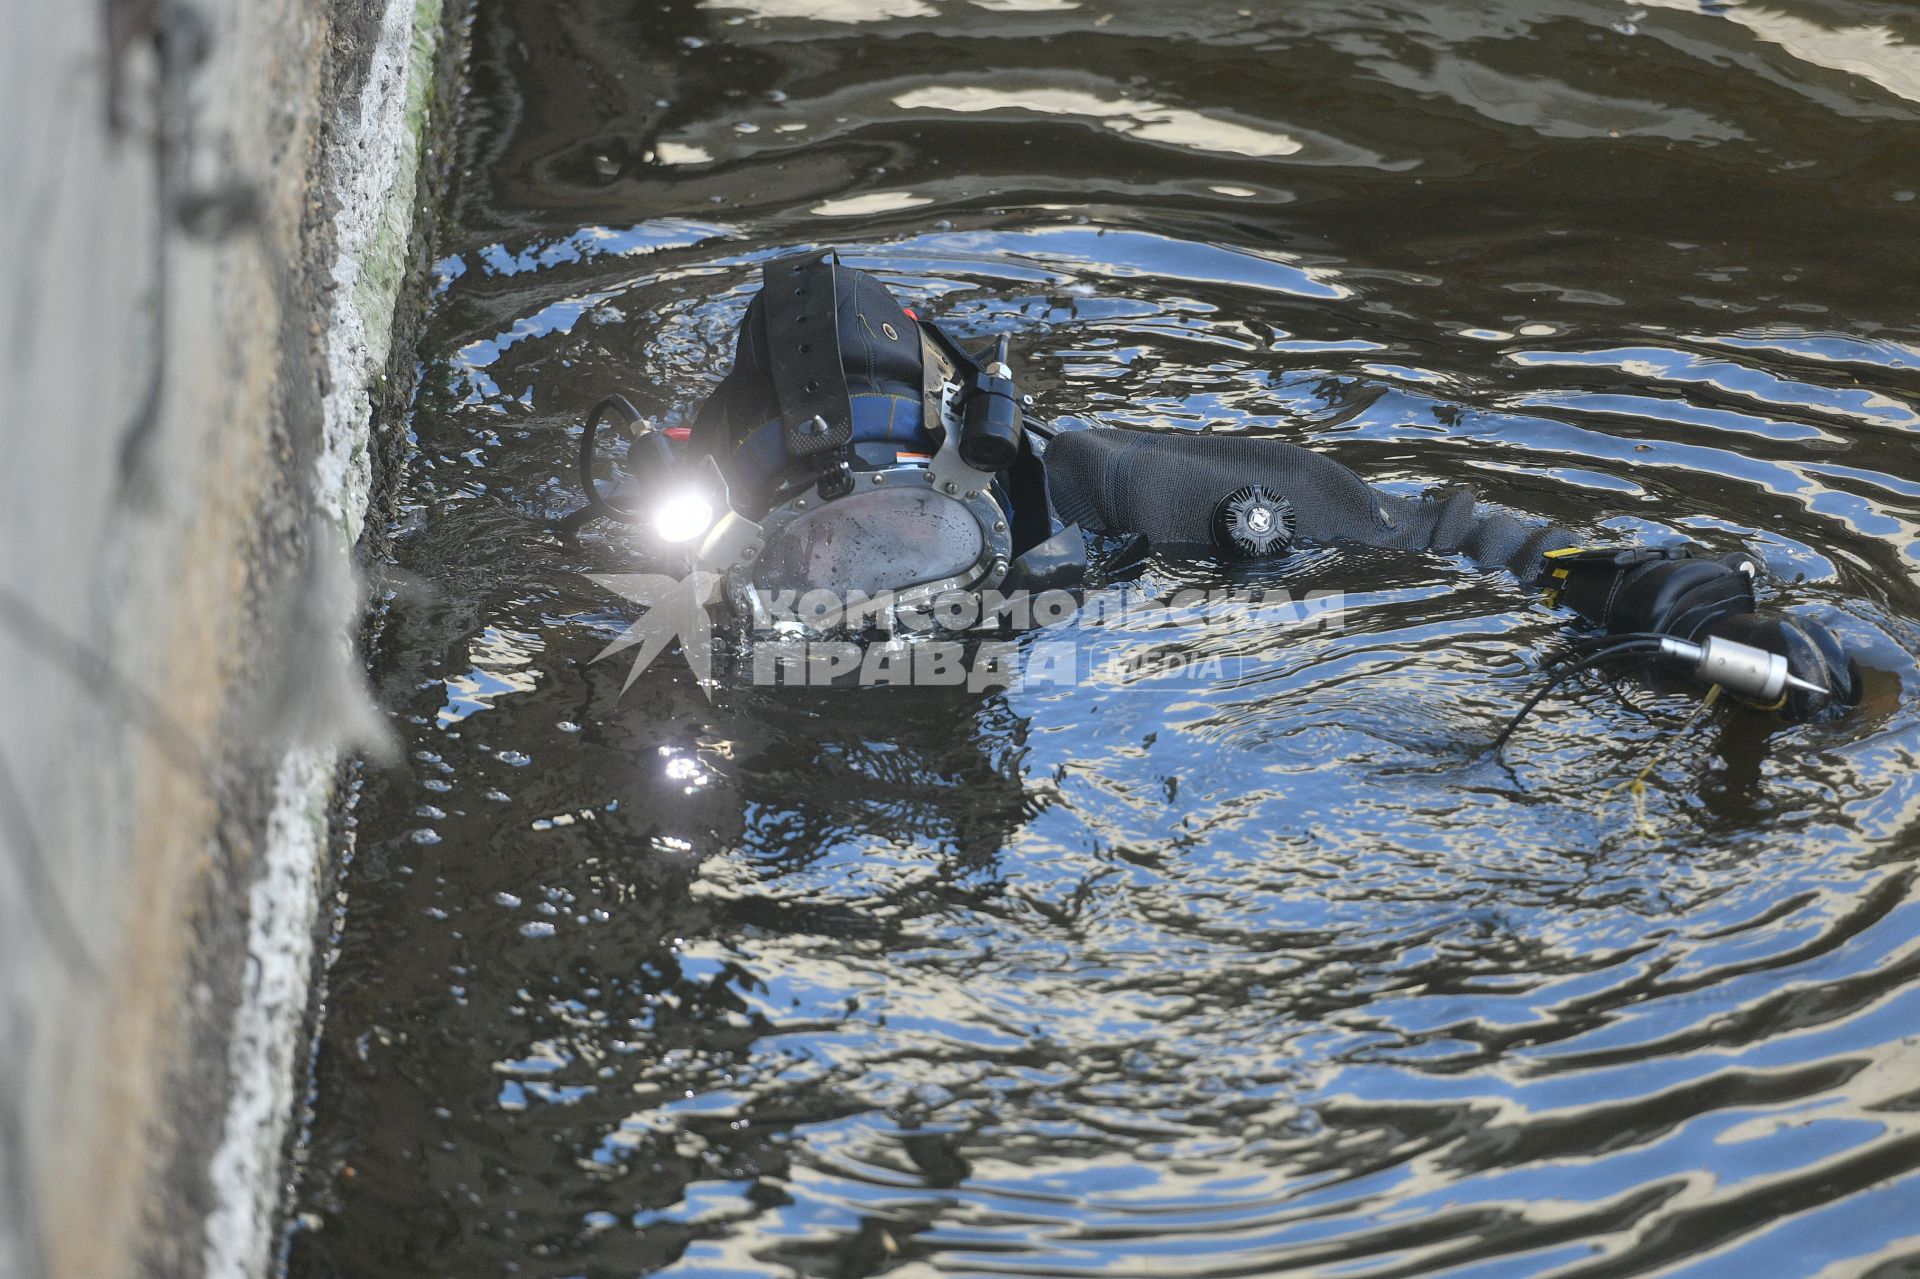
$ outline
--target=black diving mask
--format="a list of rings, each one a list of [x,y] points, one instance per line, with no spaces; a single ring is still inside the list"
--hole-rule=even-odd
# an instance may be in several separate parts
[[[1028,583],[1032,564],[1044,564],[1046,588],[1067,584],[1085,564],[1081,535],[1054,520],[1039,459],[1043,432],[1024,417],[1030,400],[1015,389],[1004,336],[989,354],[972,355],[938,325],[915,316],[872,273],[843,266],[831,255],[807,254],[766,264],[763,283],[740,326],[734,366],[701,404],[684,436],[685,456],[620,396],[609,397],[589,420],[582,446],[582,476],[594,511],[652,525],[659,539],[686,548],[690,569],[708,575],[710,604],[724,607],[755,631],[786,628],[800,599],[808,629],[894,631],[903,612],[921,612],[955,592],[976,596]],[[595,429],[609,412],[625,418],[633,434],[626,458],[639,498],[617,508],[594,490],[590,468]]]
[[[898,629],[906,612],[923,613],[947,595],[986,593],[1004,584],[1014,557],[1011,528],[997,476],[968,465],[961,455],[962,422],[956,419],[933,457],[859,469],[828,469],[804,487],[791,488],[756,519],[736,509],[727,480],[710,458],[691,477],[649,496],[652,526],[659,538],[687,546],[695,570],[714,574],[715,598],[756,631],[783,630],[800,618],[810,630]]]

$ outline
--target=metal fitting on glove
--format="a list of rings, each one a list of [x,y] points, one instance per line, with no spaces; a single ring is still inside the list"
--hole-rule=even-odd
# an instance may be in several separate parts
[[[1792,675],[1787,656],[1717,636],[1709,636],[1702,645],[1666,636],[1660,642],[1660,659],[1680,665],[1696,680],[1719,687],[1762,706],[1773,708],[1783,703],[1789,688],[1824,697],[1832,696],[1829,689]]]

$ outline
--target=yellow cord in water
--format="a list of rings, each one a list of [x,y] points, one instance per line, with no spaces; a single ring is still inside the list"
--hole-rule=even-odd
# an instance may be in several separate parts
[[[1693,726],[1717,701],[1722,690],[1721,685],[1713,684],[1687,719],[1667,737],[1659,742],[1645,765],[1629,780],[1602,793],[1600,806],[1603,810],[1607,800],[1622,789],[1626,790],[1634,801],[1635,823],[1642,836],[1651,836],[1652,832],[1647,819],[1645,800],[1645,781],[1666,756],[1674,743],[1689,731]]]

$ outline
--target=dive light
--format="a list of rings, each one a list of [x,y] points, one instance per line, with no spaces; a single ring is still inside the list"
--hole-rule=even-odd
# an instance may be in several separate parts
[[[655,427],[636,430],[629,441],[626,468],[637,489],[637,515],[648,523],[660,539],[672,544],[688,543],[702,536],[713,526],[716,514],[712,498],[698,486],[688,483],[685,471],[664,432]]]
[[[700,537],[713,526],[714,512],[711,502],[699,492],[690,489],[676,491],[659,499],[652,507],[651,524],[657,536],[669,543],[685,543]]]

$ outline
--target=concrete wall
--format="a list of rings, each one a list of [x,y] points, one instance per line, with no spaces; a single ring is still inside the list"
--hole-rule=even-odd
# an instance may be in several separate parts
[[[403,335],[435,169],[423,151],[458,46],[457,23],[433,0],[8,0],[0,52],[0,363],[0,931],[0,1276],[253,1275],[266,1270],[288,1122],[299,1080],[316,913],[329,893],[329,803],[337,750],[380,736],[351,645],[360,600],[349,558],[381,469],[384,400],[406,389],[382,375],[411,367]]]

